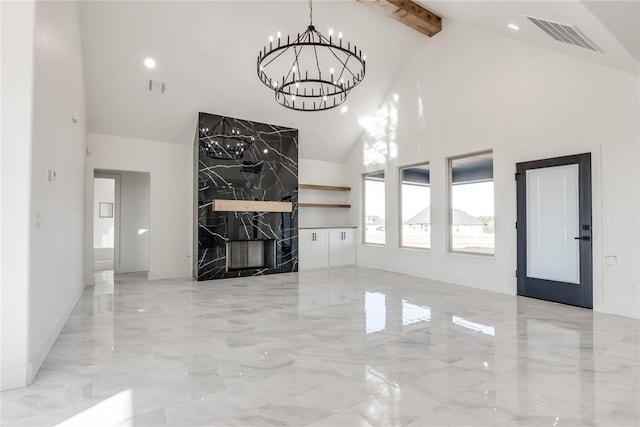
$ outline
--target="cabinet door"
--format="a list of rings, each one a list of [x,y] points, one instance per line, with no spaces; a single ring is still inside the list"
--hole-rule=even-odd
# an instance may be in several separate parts
[[[328,241],[327,230],[317,229],[309,229],[305,230],[299,230],[299,270],[322,268],[326,268],[328,265]]]
[[[329,229],[329,266],[339,266],[343,265],[343,248],[342,250],[343,242],[343,229]]]
[[[342,261],[343,265],[356,265],[356,248],[355,241],[356,229],[345,229],[341,231],[345,234],[343,234],[342,247]]]
[[[298,238],[298,242],[299,246],[298,249],[299,253],[298,262],[299,266],[299,270],[309,269],[313,258],[312,254],[313,250],[313,230],[299,230]]]

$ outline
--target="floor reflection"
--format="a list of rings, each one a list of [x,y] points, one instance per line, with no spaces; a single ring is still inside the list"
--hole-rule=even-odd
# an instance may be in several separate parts
[[[364,309],[365,319],[365,325],[366,333],[369,334],[383,331],[386,327],[386,295],[378,292],[365,292],[365,305]]]
[[[114,416],[123,408],[131,408],[123,425],[310,425],[317,426],[368,425],[408,426],[441,425],[640,425],[640,322],[553,303],[493,293],[358,267],[314,272],[200,282],[183,279],[148,281],[141,275],[115,276],[102,272],[94,287],[87,288],[31,387],[0,393],[1,425],[53,425],[77,419],[86,424],[88,414],[100,412],[103,402],[131,402],[108,410]],[[127,389],[130,399],[111,399]]]
[[[476,332],[480,332],[487,335],[495,336],[495,326],[489,326],[474,322],[468,320],[458,316],[452,315],[452,323],[462,327]]]
[[[410,303],[404,299],[402,301],[402,325],[405,326],[425,321],[431,321],[431,308]]]

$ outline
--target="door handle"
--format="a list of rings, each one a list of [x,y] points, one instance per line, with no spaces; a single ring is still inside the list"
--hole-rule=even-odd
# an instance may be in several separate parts
[[[575,240],[588,241],[592,240],[590,236],[580,236],[578,237],[574,237]]]

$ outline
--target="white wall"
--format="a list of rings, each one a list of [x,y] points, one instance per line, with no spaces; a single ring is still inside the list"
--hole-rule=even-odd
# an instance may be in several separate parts
[[[86,128],[85,123],[85,95],[80,36],[78,6],[76,2],[38,2],[36,6],[35,58],[32,150],[31,217],[34,221],[30,238],[29,347],[31,377],[35,375],[67,320],[84,287],[83,270],[84,217]],[[55,171],[56,178],[49,181],[48,170]]]
[[[150,203],[149,224],[150,234],[149,279],[180,277],[190,277],[192,270],[192,251],[193,227],[192,211],[193,183],[192,144],[183,145],[89,133],[88,142],[90,153],[87,157],[87,179],[91,181],[95,170],[109,170],[147,172],[150,174]],[[87,266],[91,266],[93,262],[91,253],[92,243],[89,238],[85,243]],[[92,218],[92,203],[86,205],[86,218]],[[91,236],[92,224],[87,224],[87,235]],[[92,276],[88,275],[86,279],[88,283],[92,283]],[[87,200],[93,200],[93,194],[87,194]],[[87,192],[92,191],[92,186],[87,185]]]
[[[77,4],[73,2],[2,2],[2,206],[2,266],[1,278],[2,300],[2,371],[0,388],[5,389],[25,385],[33,379],[67,319],[83,288],[83,220],[85,127],[84,84],[82,69]],[[50,181],[48,170],[57,171],[57,179]],[[72,123],[72,115],[77,118],[78,123]]]
[[[343,164],[299,158],[299,183],[305,184],[344,186],[349,186]],[[337,208],[299,208],[299,227],[338,227],[353,226],[358,224],[350,221],[349,209]],[[346,204],[350,203],[350,192],[327,191],[302,189],[299,192],[299,203],[327,203]]]
[[[1,74],[1,142],[0,190],[2,213],[0,228],[0,253],[1,257],[0,282],[0,390],[21,386],[29,382],[27,371],[29,355],[29,250],[31,219],[30,205],[32,112],[33,108],[33,73],[34,51],[35,6],[32,1],[18,2],[0,2]]]
[[[381,247],[359,244],[357,261],[362,265],[511,294],[516,293],[516,234],[514,226],[516,215],[515,163],[519,162],[586,152],[592,152],[593,192],[594,310],[640,318],[640,297],[638,293],[638,238],[638,218],[639,182],[638,77],[448,21],[445,31],[419,45],[391,88],[386,102],[375,117],[358,117],[366,131],[345,165],[352,188],[352,204],[361,206],[361,173],[385,168],[387,180],[387,246]],[[494,155],[496,239],[495,258],[447,253],[447,206],[446,157],[493,148]],[[432,251],[426,252],[399,248],[398,205],[398,167],[423,161],[431,161]],[[604,255],[617,255],[617,266],[603,267]],[[361,224],[362,209],[352,209],[351,220]]]
[[[132,172],[119,172],[120,178],[119,223],[120,227],[119,240],[119,262],[116,269],[116,273],[144,272],[149,271],[149,260],[150,226],[149,220],[150,214],[150,173]]]

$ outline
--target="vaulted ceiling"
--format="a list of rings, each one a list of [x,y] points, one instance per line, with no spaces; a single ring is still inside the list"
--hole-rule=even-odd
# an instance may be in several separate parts
[[[344,113],[337,109],[320,112],[299,112],[287,110],[275,103],[273,93],[261,84],[256,75],[256,58],[258,52],[278,30],[284,34],[302,33],[308,24],[308,6],[306,1],[199,1],[85,1],[81,3],[82,39],[88,102],[89,131],[172,143],[191,144],[195,133],[197,113],[201,111],[297,128],[300,132],[300,157],[338,162],[344,159],[362,132],[358,119],[374,114],[414,48],[425,40],[425,36],[355,1],[314,1],[314,25],[325,33],[331,28],[341,32],[367,54],[367,75],[362,84],[352,91],[346,104],[348,111]],[[621,70],[638,74],[639,61],[638,28],[640,9],[636,1],[435,1],[419,0],[422,5],[445,17],[443,32],[446,32],[446,20],[451,19]],[[531,16],[576,26],[600,48],[602,52],[594,52],[557,42],[534,26],[525,16]],[[166,84],[166,92],[148,90],[149,79]],[[146,57],[153,57],[158,65],[152,71],[143,66]],[[519,32],[507,28],[508,23],[519,25]]]
[[[357,116],[373,114],[382,102],[390,84],[398,73],[415,44],[424,36],[355,2],[314,2],[314,25],[326,34],[330,28],[343,32],[345,39],[355,42],[367,57],[367,74],[363,82],[348,96],[346,113],[341,113],[340,108],[321,112],[300,112],[287,110],[275,102],[273,93],[260,82],[256,74],[256,60],[259,50],[279,31],[285,34],[296,34],[306,29],[309,17],[307,2],[241,1],[180,2],[146,1],[139,2],[89,1],[81,5],[83,48],[88,97],[89,129],[94,132],[176,143],[192,144],[199,111],[298,128],[300,132],[300,157],[342,162],[362,131]],[[148,79],[166,82],[166,93],[148,91]],[[150,71],[142,65],[146,57],[154,57],[158,66]]]

